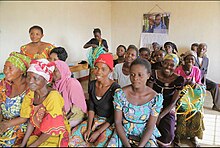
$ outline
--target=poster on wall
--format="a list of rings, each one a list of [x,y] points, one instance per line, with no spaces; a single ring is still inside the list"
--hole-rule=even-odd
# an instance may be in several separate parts
[[[168,36],[170,25],[169,27],[170,17],[170,13],[165,12],[161,13],[155,12],[153,13],[143,14],[143,26],[141,36],[140,44],[140,48],[143,47],[147,47],[151,49],[152,49],[152,43],[155,42],[159,43],[162,47],[164,43],[168,41]]]
[[[143,27],[142,32],[145,33],[159,33],[168,34],[169,30],[170,13],[166,12],[162,13],[153,13],[143,14]]]

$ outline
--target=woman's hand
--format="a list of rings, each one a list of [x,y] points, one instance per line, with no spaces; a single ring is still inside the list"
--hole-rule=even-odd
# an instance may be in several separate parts
[[[8,123],[5,121],[4,121],[0,123],[0,134],[4,133],[6,131],[8,131],[6,130],[10,127],[8,127]]]
[[[92,131],[87,129],[83,136],[84,136],[84,139],[87,143],[91,132],[89,131]]]
[[[89,142],[93,142],[99,137],[100,133],[98,130],[96,131],[90,136],[89,141]]]
[[[94,48],[95,48],[99,47],[95,44],[92,44],[93,49]]]

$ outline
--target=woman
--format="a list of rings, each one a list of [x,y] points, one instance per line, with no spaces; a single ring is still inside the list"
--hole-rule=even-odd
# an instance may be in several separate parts
[[[49,43],[43,42],[41,40],[44,35],[43,33],[43,29],[39,26],[32,26],[29,30],[30,38],[32,42],[28,43],[27,45],[23,45],[20,50],[21,50],[21,53],[31,58],[32,59],[40,59],[42,58],[49,59],[50,52],[54,47],[53,45]]]
[[[204,126],[203,119],[203,115],[202,110],[204,101],[205,93],[205,87],[202,86],[201,79],[201,73],[199,68],[195,66],[194,66],[196,58],[196,56],[195,52],[191,51],[187,51],[184,55],[184,65],[182,65],[177,68],[176,67],[175,73],[180,75],[184,77],[186,81],[185,82],[185,86],[181,94],[181,99],[179,99],[178,103],[177,112],[177,122],[176,133],[175,144],[178,145],[181,138],[185,138],[189,137],[194,147],[198,147],[199,145],[195,137],[202,139],[203,135]],[[192,104],[192,108],[186,108],[183,104],[188,103]],[[188,98],[190,98],[190,102],[186,102],[184,99],[185,95]],[[193,91],[193,95],[189,94]]]
[[[72,130],[72,134],[70,138],[70,146],[75,147],[81,146],[88,147],[92,146],[93,148],[94,146],[101,147],[106,146],[108,141],[112,135],[113,127],[112,125],[114,121],[114,114],[113,103],[112,103],[115,90],[120,87],[119,85],[108,77],[111,72],[112,72],[113,68],[113,58],[111,54],[101,54],[97,60],[95,62],[95,68],[94,73],[96,77],[96,80],[91,81],[89,85],[89,107],[88,120],[83,122]]]
[[[40,59],[38,60],[32,60],[29,68],[27,71],[27,80],[29,87],[31,91],[27,94],[22,105],[22,114],[26,113],[30,118],[25,136],[20,146],[23,147],[26,145],[28,147],[48,146],[51,147],[68,147],[69,131],[70,131],[69,127],[68,122],[65,117],[63,111],[64,104],[64,100],[58,91],[48,89],[47,83],[51,82],[52,78],[52,74],[55,67],[54,64],[45,59]]]
[[[126,47],[123,45],[119,45],[116,50],[116,54],[118,58],[115,60],[113,60],[114,63],[114,68],[115,66],[115,65],[121,63],[125,62],[125,57],[124,59],[126,51]]]
[[[129,46],[125,55],[125,62],[123,63],[117,64],[114,69],[113,75],[113,79],[122,87],[126,86],[131,84],[129,76],[130,73],[129,72],[131,63],[138,57],[139,53],[137,47],[133,45],[129,45]]]
[[[69,121],[71,127],[74,127],[82,121],[85,115],[86,112],[87,114],[87,108],[84,94],[83,89],[81,85],[77,79],[73,78],[71,78],[71,74],[70,70],[68,66],[64,61],[58,60],[56,61],[54,61],[56,67],[54,71],[53,76],[54,81],[53,88],[60,92],[64,99],[64,110],[67,114],[67,118]]]
[[[151,70],[150,64],[147,60],[139,58],[132,62],[130,69],[130,78],[132,84],[125,87],[121,89],[117,89],[114,97],[115,119],[116,130],[113,135],[108,145],[108,146],[113,147],[129,147],[133,146],[144,147],[148,147],[152,146],[153,147],[157,146],[156,139],[160,134],[156,126],[156,121],[162,107],[163,97],[161,94],[157,94],[157,93],[145,84],[150,76]]]
[[[175,74],[174,71],[179,63],[179,59],[177,55],[172,53],[166,55],[162,63],[162,69],[153,71],[150,79],[148,85],[152,87],[157,93],[162,93],[164,99],[163,104],[163,108],[157,120],[157,126],[162,136],[158,138],[157,137],[158,144],[165,147],[170,145],[172,142],[174,138],[175,117],[175,108],[176,102],[179,98],[179,94],[182,89],[184,81],[184,78]]]
[[[178,52],[177,47],[174,43],[170,42],[166,42],[164,45],[164,49],[166,50],[167,54],[174,53],[172,54],[177,54]]]
[[[26,71],[29,65],[31,60],[27,57],[19,53],[13,52],[12,52],[5,62],[4,69],[3,71],[5,75],[5,79],[3,79],[0,83],[0,146],[3,147],[10,147],[18,145],[21,143],[23,138],[26,131],[27,123],[26,124],[27,118],[23,118],[20,114],[21,105],[24,97],[28,91],[28,86],[26,82]]]

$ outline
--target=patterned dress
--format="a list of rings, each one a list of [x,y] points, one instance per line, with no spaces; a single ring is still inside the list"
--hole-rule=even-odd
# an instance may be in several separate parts
[[[163,97],[161,94],[156,95],[152,100],[142,105],[138,106],[132,104],[127,101],[126,96],[122,89],[117,89],[114,98],[113,104],[116,111],[122,111],[123,113],[123,121],[122,119],[124,129],[127,137],[130,135],[139,136],[137,137],[141,138],[147,124],[150,116],[158,116],[162,107]],[[156,137],[160,137],[161,136],[156,126],[157,125],[155,125],[153,133],[148,141],[145,146],[148,147],[152,147],[157,146],[156,139]],[[117,134],[115,130],[113,135],[108,145],[108,147],[122,147],[123,145],[122,141],[121,140]]]
[[[33,104],[34,96],[34,92],[30,91],[25,97],[24,101],[22,105],[21,116],[24,117],[30,117],[30,122],[35,128],[32,134],[29,138],[27,143],[27,147],[28,146],[37,140],[41,134],[45,133],[51,135],[47,140],[40,145],[41,146],[46,147],[44,146],[55,147],[66,147],[68,146],[69,138],[70,127],[67,120],[64,115],[63,109],[64,105],[64,101],[61,95],[56,91],[51,91],[47,97],[42,103],[43,104],[35,105]]]
[[[19,95],[12,98],[9,98],[6,94],[5,98],[6,97],[5,99],[0,99],[0,103],[1,113],[3,117],[3,121],[5,121],[19,117],[20,117],[20,113],[21,105],[23,101],[24,96],[26,95],[27,91],[24,91],[23,93]],[[22,141],[26,131],[27,125],[27,123],[22,123],[24,124],[17,125],[9,128],[2,134],[0,134],[0,146],[5,147],[9,147],[21,144]],[[2,90],[2,89],[0,90],[1,92]]]
[[[21,50],[23,54],[24,54],[32,59],[39,59],[43,58],[48,59],[50,54],[50,51],[56,46],[54,46],[51,44],[50,44],[41,52],[43,53],[37,53],[33,55],[34,54],[31,54],[27,53],[27,48],[26,50],[27,45],[23,45],[20,50]]]

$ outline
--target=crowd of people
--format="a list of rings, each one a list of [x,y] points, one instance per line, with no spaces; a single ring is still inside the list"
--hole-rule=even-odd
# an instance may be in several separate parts
[[[0,81],[0,146],[4,147],[21,146],[19,147],[31,146],[36,147],[40,146],[61,147],[123,147],[158,147],[180,146],[180,139],[189,138],[195,147],[199,146],[197,138],[202,139],[204,130],[203,115],[203,107],[206,90],[210,91],[213,98],[213,110],[220,111],[220,97],[218,84],[206,78],[209,64],[209,60],[206,54],[208,46],[204,43],[193,43],[190,50],[186,51],[179,58],[177,46],[172,42],[167,42],[163,45],[160,45],[156,42],[152,43],[153,51],[146,47],[138,48],[134,45],[129,45],[127,48],[123,45],[119,45],[116,50],[118,58],[113,61],[113,55],[108,52],[108,48],[107,41],[101,37],[101,30],[97,28],[93,31],[94,37],[83,46],[85,48],[92,48],[89,56],[90,64],[90,75],[88,87],[89,98],[87,100],[80,82],[75,78],[71,77],[71,73],[68,64],[65,62],[68,57],[67,51],[62,47],[55,47],[49,43],[42,42],[43,30],[40,26],[34,26],[29,29],[31,43],[21,46],[20,51],[12,51],[4,64],[4,70],[5,78]]]

